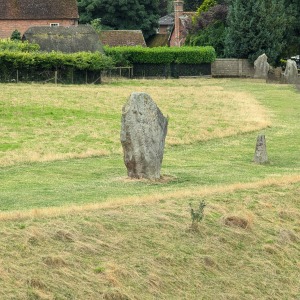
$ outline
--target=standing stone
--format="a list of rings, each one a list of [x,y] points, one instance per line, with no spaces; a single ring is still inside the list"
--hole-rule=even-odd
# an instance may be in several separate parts
[[[284,74],[285,81],[290,84],[296,84],[298,80],[298,71],[296,62],[294,60],[288,59],[286,64],[286,68]]]
[[[258,78],[267,79],[269,70],[270,70],[270,66],[268,62],[267,63],[268,56],[267,58],[266,54],[262,54],[255,60],[254,65],[255,72],[254,74],[254,78]]]
[[[120,136],[124,154],[124,160],[127,170],[128,176],[132,178],[138,178],[159,179],[164,150],[165,140],[167,132],[167,128],[168,122],[158,107],[147,93],[132,93],[122,110],[122,115],[121,134]]]
[[[265,135],[258,135],[256,145],[255,153],[254,158],[254,162],[259,164],[263,164],[268,162],[267,152],[266,147],[266,142]]]

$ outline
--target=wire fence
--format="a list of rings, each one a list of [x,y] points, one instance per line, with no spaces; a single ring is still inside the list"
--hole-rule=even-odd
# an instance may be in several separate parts
[[[117,67],[107,70],[98,71],[80,70],[71,68],[67,68],[55,70],[21,69],[0,69],[0,82],[5,83],[17,83],[21,82],[26,83],[43,83],[66,84],[101,84],[103,80],[109,80],[113,78],[154,78],[152,77],[161,78],[197,77],[211,75],[211,64],[190,65],[172,64],[135,64],[134,66],[124,67]]]
[[[21,82],[26,83],[34,83],[32,82],[41,83],[68,84],[101,84],[103,78],[108,77],[110,78],[115,77],[119,77],[132,78],[133,74],[133,67],[123,67],[119,68],[114,68],[110,70],[100,71],[77,70],[73,69],[55,70],[33,70],[27,69],[23,70],[17,69],[4,70],[0,70],[0,83],[17,83]]]

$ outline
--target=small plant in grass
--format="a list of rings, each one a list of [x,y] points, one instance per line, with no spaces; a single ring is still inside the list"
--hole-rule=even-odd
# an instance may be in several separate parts
[[[101,265],[97,266],[94,270],[95,273],[100,274],[98,273],[103,273],[105,270],[106,269],[102,266]]]
[[[203,200],[199,203],[199,207],[197,209],[193,209],[192,205],[190,202],[191,215],[192,221],[191,228],[195,230],[198,230],[198,226],[201,221],[203,220],[204,214],[204,209],[206,205],[205,201]]]

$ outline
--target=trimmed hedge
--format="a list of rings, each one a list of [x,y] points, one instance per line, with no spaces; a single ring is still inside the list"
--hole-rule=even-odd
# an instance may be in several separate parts
[[[92,53],[88,52],[68,53],[53,52],[49,53],[35,52],[16,52],[4,51],[0,53],[0,69],[2,68],[11,69],[9,68],[20,69],[53,70],[57,69],[72,68],[80,70],[97,71],[113,68],[114,64],[112,58],[103,55],[99,52]]]
[[[173,63],[182,64],[193,64],[212,63],[216,58],[216,54],[214,48],[210,46],[200,47],[157,47],[153,48],[137,47],[130,46],[128,47],[104,47],[105,54],[112,58],[117,66],[124,66],[128,65],[145,63],[150,64],[169,64]]]
[[[38,44],[30,43],[27,41],[23,41],[25,42],[15,40],[7,39],[0,39],[0,51],[22,52],[35,52],[39,50],[40,48],[40,46]]]

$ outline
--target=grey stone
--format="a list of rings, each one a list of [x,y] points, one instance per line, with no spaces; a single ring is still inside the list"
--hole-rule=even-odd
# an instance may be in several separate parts
[[[127,102],[124,106],[122,110],[121,135],[120,135],[124,156],[124,162],[126,166],[128,176],[132,178],[138,178],[159,179],[164,150],[165,141],[167,130],[168,120],[164,117],[162,113],[150,96],[145,93],[138,93],[136,92],[131,94]]]
[[[296,84],[298,81],[298,71],[296,62],[294,60],[288,59],[286,64],[285,73],[284,71],[284,76],[286,83],[291,84]]]
[[[266,147],[266,142],[265,135],[258,135],[256,145],[255,153],[254,158],[254,162],[259,164],[263,164],[268,162],[268,159]]]
[[[267,79],[269,70],[270,70],[270,66],[268,62],[267,63],[268,56],[267,58],[266,54],[262,54],[255,60],[254,65],[255,72],[254,74],[254,78],[258,78]]]

